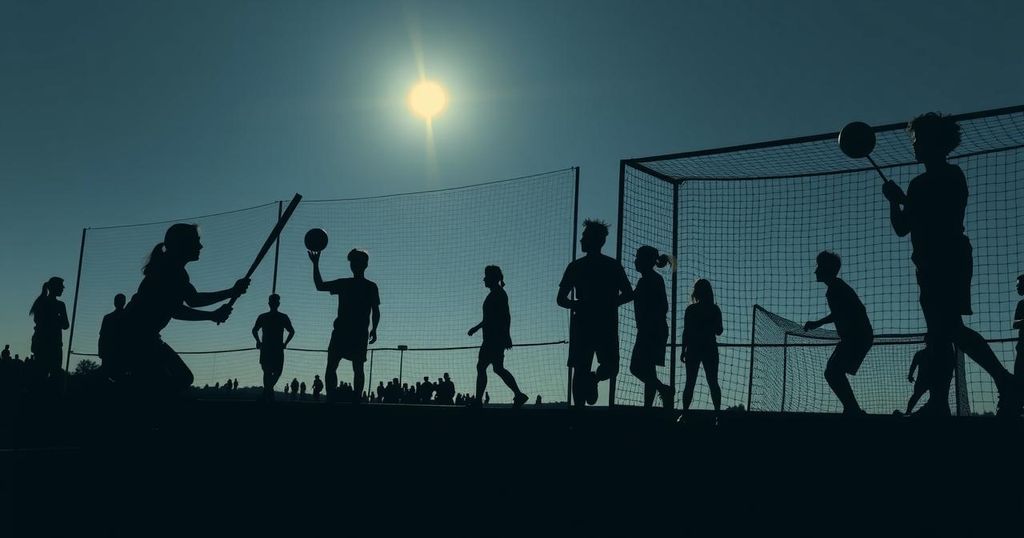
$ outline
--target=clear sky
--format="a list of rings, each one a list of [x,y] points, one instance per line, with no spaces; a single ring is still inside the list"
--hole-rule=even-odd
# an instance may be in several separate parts
[[[145,2],[0,1],[0,340],[24,354],[32,330],[27,311],[43,280],[55,274],[67,278],[69,309],[82,227],[177,218],[260,204],[301,192],[309,198],[353,197],[461,185],[577,165],[582,168],[581,214],[614,221],[619,159],[833,131],[848,121],[889,122],[931,109],[960,113],[1024,102],[1024,61],[1020,41],[1024,4],[1018,1],[958,2],[685,2],[452,2]],[[428,76],[447,87],[452,103],[433,123],[436,160],[428,158],[424,121],[408,113],[402,99],[418,76],[418,55]]]

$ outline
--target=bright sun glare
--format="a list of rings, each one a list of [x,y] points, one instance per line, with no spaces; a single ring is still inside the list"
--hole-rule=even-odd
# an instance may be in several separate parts
[[[407,102],[410,109],[415,113],[428,120],[440,113],[445,107],[447,103],[447,96],[444,90],[440,85],[433,81],[423,80],[414,86],[408,94]]]

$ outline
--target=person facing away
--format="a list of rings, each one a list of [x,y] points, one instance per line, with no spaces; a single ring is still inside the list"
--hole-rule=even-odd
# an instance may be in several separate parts
[[[666,319],[668,305],[663,278],[655,271],[655,267],[663,268],[672,263],[671,256],[659,253],[655,247],[645,245],[638,248],[634,261],[635,270],[641,275],[634,290],[634,311],[637,333],[631,357],[630,372],[644,384],[644,407],[652,407],[655,395],[660,395],[664,407],[670,408],[673,402],[674,390],[658,378],[656,368],[665,365],[665,354],[668,337],[668,325]]]
[[[58,277],[52,277],[43,284],[41,293],[32,304],[29,313],[33,318],[35,326],[31,341],[31,352],[35,357],[38,374],[41,378],[51,378],[60,374],[63,343],[62,338],[62,331],[68,329],[69,325],[65,304],[57,299],[64,293],[64,280]]]
[[[126,307],[121,340],[125,355],[131,357],[130,363],[126,363],[136,386],[155,396],[170,396],[186,390],[194,380],[192,372],[173,349],[161,339],[160,333],[172,319],[187,321],[209,321],[221,323],[227,320],[232,310],[226,303],[213,311],[204,311],[199,308],[236,298],[245,293],[249,285],[249,279],[240,279],[230,288],[213,292],[198,292],[191,283],[186,265],[199,259],[202,246],[197,225],[179,223],[168,227],[163,241],[154,247],[143,270],[143,280]]]
[[[364,365],[366,360],[367,346],[376,342],[380,318],[378,286],[364,277],[369,259],[367,252],[352,248],[347,257],[354,277],[325,282],[322,278],[319,266],[320,252],[309,251],[308,255],[313,264],[313,280],[317,291],[325,291],[338,296],[339,303],[338,311],[328,348],[328,358],[325,376],[328,401],[333,401],[337,384],[337,368],[342,358],[351,361],[353,370],[353,403],[359,403],[359,396],[363,391],[365,380]]]
[[[617,374],[619,357],[618,340],[618,307],[632,300],[633,291],[623,268],[616,260],[601,253],[608,234],[608,225],[600,221],[587,219],[584,224],[580,245],[585,255],[568,265],[560,282],[556,301],[558,305],[571,311],[570,326],[570,340],[567,365],[573,369],[573,396],[578,406],[596,403],[598,381],[611,379]],[[595,373],[590,370],[596,353],[599,366]],[[575,292],[575,299],[570,299],[570,292]]]
[[[511,318],[508,297],[504,289],[505,285],[500,267],[493,265],[485,266],[483,284],[490,290],[482,305],[483,314],[482,321],[468,330],[468,335],[472,336],[481,328],[483,333],[482,343],[478,353],[475,406],[479,407],[484,396],[487,383],[487,367],[492,366],[493,370],[513,393],[513,408],[519,408],[530,399],[521,391],[513,375],[504,366],[505,351],[512,348],[512,342],[510,334]]]
[[[298,397],[299,389],[299,383],[296,377],[291,382],[291,399],[294,400]]]
[[[320,394],[321,394],[324,388],[324,385],[319,375],[315,375],[314,380],[312,385],[314,401],[319,401]]]
[[[424,376],[422,383],[418,383],[418,398],[420,403],[428,403],[431,401],[432,395],[435,389],[433,383],[431,383],[428,376]]]
[[[5,362],[11,360],[10,346],[5,344],[4,348],[0,354],[0,360],[5,361]]]
[[[271,294],[268,300],[269,311],[258,316],[252,329],[252,334],[256,343],[256,347],[260,352],[259,361],[263,374],[263,399],[267,401],[274,401],[274,387],[278,381],[283,371],[284,350],[293,338],[295,334],[290,318],[285,314],[279,311],[281,297],[277,294]],[[283,337],[285,332],[289,333],[287,338]]]
[[[961,142],[960,126],[950,117],[930,112],[914,118],[907,124],[916,160],[924,165],[925,171],[911,180],[906,193],[893,180],[884,183],[883,192],[890,204],[890,221],[895,233],[901,237],[910,234],[913,260],[920,292],[919,299],[927,327],[926,346],[932,348],[930,358],[932,364],[930,398],[920,412],[945,416],[950,414],[948,395],[955,365],[955,345],[992,376],[999,393],[998,415],[1019,415],[1022,403],[1019,383],[999,361],[984,338],[964,324],[962,316],[972,314],[970,291],[973,268],[972,246],[965,232],[964,223],[969,193],[966,179],[961,168],[947,161],[949,155]]]
[[[103,370],[108,377],[116,379],[123,373],[124,365],[118,362],[123,358],[123,354],[119,348],[117,335],[124,321],[126,298],[125,294],[117,293],[114,298],[114,310],[103,317],[99,334],[98,347],[98,353]]]
[[[928,378],[930,365],[929,364],[928,349],[927,347],[916,352],[913,358],[909,369],[907,378],[909,382],[914,383],[912,395],[908,401],[906,411],[906,415],[910,415],[921,397],[929,390],[929,380]],[[918,375],[915,382],[915,370]]]
[[[855,375],[873,343],[873,331],[865,307],[853,289],[838,276],[841,266],[840,256],[828,251],[822,251],[816,258],[817,266],[815,270],[816,280],[827,285],[826,298],[831,313],[821,319],[805,323],[804,330],[810,331],[829,323],[834,324],[839,341],[826,364],[824,376],[831,389],[843,405],[843,413],[850,415],[865,414],[858,403],[846,375]]]
[[[1015,349],[1016,353],[1013,372],[1016,379],[1021,379],[1024,374],[1024,300],[1020,300],[1017,304],[1012,325],[1012,328],[1018,330],[1017,343]],[[1017,276],[1016,289],[1019,296],[1024,296],[1024,275]]]
[[[685,310],[681,344],[680,360],[685,364],[686,376],[683,397],[684,412],[688,410],[691,404],[700,366],[704,365],[704,371],[715,412],[721,411],[721,391],[718,379],[719,355],[716,337],[723,333],[722,314],[714,299],[713,287],[707,279],[697,279],[694,284],[691,295],[691,303]]]
[[[304,399],[305,396],[307,392],[307,386],[305,382],[304,381],[300,383],[300,397]]]

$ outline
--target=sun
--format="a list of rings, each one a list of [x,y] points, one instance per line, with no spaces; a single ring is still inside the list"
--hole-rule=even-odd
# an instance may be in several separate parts
[[[411,111],[420,116],[429,120],[444,110],[447,103],[447,95],[445,91],[438,83],[427,80],[423,80],[414,86],[410,91],[407,98],[407,103]]]

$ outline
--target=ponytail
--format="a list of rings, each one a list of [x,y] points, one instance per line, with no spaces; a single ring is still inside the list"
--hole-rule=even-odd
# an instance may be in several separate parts
[[[671,256],[667,254],[660,254],[657,258],[655,265],[659,268],[663,268],[670,265],[670,271],[674,272],[676,264],[676,260]]]
[[[158,266],[162,264],[162,261],[166,255],[164,242],[159,242],[152,250],[148,257],[143,270],[143,275],[148,275]]]
[[[30,308],[29,315],[34,315],[41,303],[49,294],[49,280],[42,285],[42,290],[39,296],[35,300]]]

